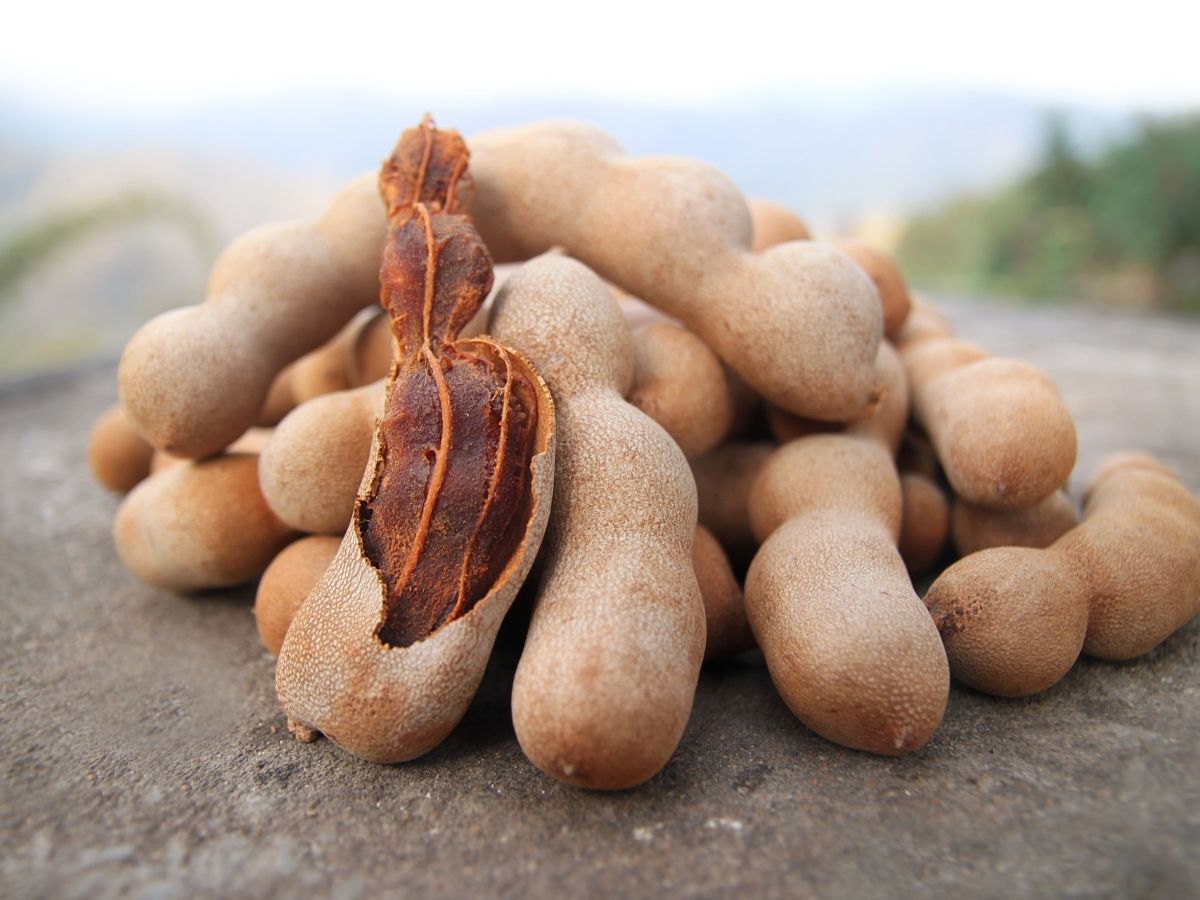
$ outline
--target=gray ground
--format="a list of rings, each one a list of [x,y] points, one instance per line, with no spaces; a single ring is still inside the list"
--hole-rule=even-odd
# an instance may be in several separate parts
[[[1084,661],[1052,691],[1025,701],[1000,701],[955,687],[944,725],[925,750],[898,762],[844,750],[807,733],[776,697],[764,668],[754,657],[708,668],[702,677],[691,724],[671,765],[642,789],[616,794],[586,793],[557,784],[528,765],[514,740],[506,704],[517,651],[502,647],[465,722],[444,745],[423,760],[389,768],[357,762],[327,742],[305,745],[292,741],[274,699],[272,661],[259,647],[250,615],[251,589],[184,599],[143,586],[121,569],[108,532],[117,501],[89,482],[82,451],[90,421],[115,395],[111,366],[0,390],[0,564],[6,641],[0,660],[0,895],[96,897],[291,896],[303,890],[345,898],[398,894],[622,894],[845,896],[913,895],[1200,896],[1200,623],[1195,622],[1145,658],[1123,666]],[[1200,490],[1200,323],[952,304],[960,332],[998,351],[1027,357],[1054,374],[1079,422],[1083,474],[1107,451],[1136,446],[1160,453]]]

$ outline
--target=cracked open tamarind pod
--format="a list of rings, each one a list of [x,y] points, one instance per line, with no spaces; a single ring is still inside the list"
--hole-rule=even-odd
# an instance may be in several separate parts
[[[901,490],[888,435],[882,429],[864,434],[819,434],[794,440],[775,451],[762,467],[750,492],[749,509],[754,533],[763,542],[749,568],[745,585],[745,604],[749,622],[779,693],[793,713],[814,732],[845,746],[887,755],[902,755],[920,748],[939,726],[948,700],[949,670],[937,631],[914,590],[897,546],[901,517]],[[904,397],[890,393],[883,403],[901,403]]]
[[[375,424],[383,409],[386,368],[377,381],[347,390],[335,391],[308,399],[289,413],[280,423],[260,457],[260,480],[266,501],[281,519],[302,531],[323,534],[343,534],[349,525],[352,509],[369,456]],[[383,358],[392,359],[390,328],[387,354],[375,347],[377,326],[366,335],[366,351],[360,353],[353,381],[376,373]],[[459,332],[459,338],[481,334],[494,288],[480,310]],[[504,277],[506,267],[497,267],[496,278]],[[362,351],[365,344],[360,340],[356,346]]]
[[[1023,696],[1045,690],[1063,678],[1081,652],[1107,660],[1128,660],[1150,651],[1200,612],[1200,504],[1169,468],[1145,454],[1122,454],[1105,461],[1085,496],[1082,521],[1046,549],[1007,547],[992,548],[967,556],[943,572],[924,597],[945,643],[954,677],[979,690],[1003,696]]]
[[[876,291],[862,269],[833,247],[798,240],[751,253],[751,219],[745,201],[733,183],[715,168],[691,159],[659,157],[631,158],[604,132],[582,123],[552,122],[477,135],[471,143],[477,192],[471,208],[480,232],[499,261],[526,259],[559,246],[607,280],[683,322],[765,399],[795,414],[831,421],[848,421],[869,414],[880,398],[873,362],[882,332],[882,315]]]
[[[663,429],[623,398],[632,385],[634,362],[628,327],[605,284],[584,265],[565,256],[542,256],[512,275],[498,294],[491,318],[492,334],[522,349],[537,365],[554,392],[558,418],[559,450],[554,497],[531,621],[512,689],[513,723],[523,751],[538,768],[560,780],[589,788],[620,789],[646,782],[666,764],[678,744],[690,714],[705,645],[705,615],[693,563],[696,510],[695,488],[682,451]]]
[[[322,344],[377,296],[379,254],[386,225],[371,179],[360,178],[344,187],[318,222],[268,225],[246,233],[227,248],[214,265],[204,303],[163,313],[144,325],[126,346],[118,372],[119,394],[134,425],[157,449],[197,459],[223,449],[257,421],[275,377],[285,366]],[[437,190],[437,185],[424,186],[424,195]]]
[[[310,739],[319,731],[351,753],[375,762],[397,762],[415,758],[436,746],[461,719],[483,675],[497,631],[533,561],[545,527],[553,485],[554,411],[551,394],[523,356],[488,337],[457,338],[487,296],[492,280],[491,257],[468,217],[460,212],[458,186],[465,177],[468,153],[458,133],[438,131],[427,121],[405,134],[379,176],[390,223],[380,268],[381,300],[390,317],[396,348],[384,406],[350,524],[332,562],[288,628],[276,669],[277,694],[297,738]],[[431,196],[423,187],[430,182],[441,186]]]

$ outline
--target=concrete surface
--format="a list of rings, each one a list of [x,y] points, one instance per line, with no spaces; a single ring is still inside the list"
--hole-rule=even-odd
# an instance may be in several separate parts
[[[1085,660],[1056,688],[1026,701],[998,701],[955,686],[944,726],[922,753],[897,761],[844,750],[815,737],[789,715],[755,656],[705,669],[686,737],[667,770],[639,790],[607,795],[581,792],[552,782],[526,763],[513,737],[507,701],[517,650],[501,649],[465,722],[439,750],[408,765],[383,767],[357,762],[327,742],[299,745],[288,736],[274,698],[272,660],[259,648],[250,615],[251,589],[181,598],[145,587],[121,569],[108,534],[117,500],[91,484],[84,467],[84,439],[93,417],[115,397],[111,366],[0,390],[0,561],[5,640],[0,667],[0,894],[9,897],[137,897],[450,895],[913,896],[1199,896],[1200,887],[1200,623],[1194,622],[1146,658],[1121,666]],[[1042,365],[1057,378],[1079,422],[1084,473],[1107,451],[1135,445],[1161,454],[1200,489],[1200,323],[951,304],[961,334]]]

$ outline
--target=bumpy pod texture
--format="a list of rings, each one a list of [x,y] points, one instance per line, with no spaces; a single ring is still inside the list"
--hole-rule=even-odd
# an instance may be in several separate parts
[[[720,361],[698,337],[677,324],[664,321],[644,324],[633,331],[636,364],[634,386],[628,399],[665,429],[689,459],[702,454],[716,446],[728,433],[734,423],[735,399],[730,380]]]
[[[768,425],[774,437],[781,443],[812,434],[838,432],[880,441],[894,453],[898,450],[908,421],[909,403],[908,380],[903,366],[896,351],[888,340],[879,344],[875,365],[878,379],[884,387],[884,399],[872,414],[843,426],[794,416],[776,407],[768,407],[767,413]]]
[[[391,221],[381,267],[381,299],[391,319],[397,349],[384,407],[350,525],[331,564],[288,628],[277,666],[277,692],[297,736],[307,740],[318,730],[349,751],[371,761],[396,762],[419,756],[438,744],[460,720],[477,688],[501,622],[532,563],[545,526],[553,484],[554,412],[550,393],[523,356],[486,337],[458,340],[458,332],[478,310],[492,282],[490,257],[467,217],[459,211],[456,188],[466,172],[467,149],[455,132],[437,132],[428,121],[405,134],[379,177]],[[428,197],[423,185],[440,186]]]
[[[182,456],[201,457],[220,451],[257,421],[274,379],[285,366],[326,341],[377,296],[379,259],[386,226],[371,178],[361,178],[344,188],[318,222],[267,226],[247,233],[227,248],[213,267],[205,303],[164,313],[142,326],[126,347],[117,373],[121,398],[135,426],[157,448]]]
[[[991,357],[980,348],[946,335],[948,327],[922,304],[901,332],[898,348],[910,382],[913,417],[929,435],[955,494],[971,503],[997,509],[1028,507],[1046,498],[1067,481],[1076,459],[1076,435],[1073,421],[1054,383],[1039,369],[1019,360]]]
[[[1128,660],[1151,650],[1200,612],[1200,504],[1167,468],[1146,456],[1133,455],[1106,464],[1086,497],[1082,521],[1048,548],[994,548],[970,555],[949,568],[934,583],[924,599],[940,629],[955,677],[984,692],[1019,697],[1053,686],[1071,667],[1080,651],[1108,660]]]
[[[554,393],[558,410],[559,446],[555,494],[533,614],[513,688],[513,721],[522,748],[538,768],[565,782],[602,790],[630,787],[649,779],[665,765],[680,740],[689,716],[704,650],[705,615],[692,562],[697,499],[685,458],[664,430],[622,398],[632,385],[634,361],[628,328],[604,283],[580,263],[564,257],[547,256],[532,261],[510,278],[498,295],[490,324],[494,335],[522,349],[539,366]]]
[[[887,755],[902,755],[921,747],[939,726],[948,699],[949,671],[937,631],[914,591],[896,544],[901,518],[901,486],[888,448],[872,438],[838,434],[799,438],[776,451],[763,467],[750,493],[750,511],[754,532],[764,541],[748,570],[745,588],[746,612],[777,689],[793,713],[818,734],[849,747]]]
[[[127,568],[147,583],[177,591],[192,591],[237,585],[257,578],[294,533],[269,510],[260,492],[257,479],[257,457],[251,454],[236,453],[167,467],[142,481],[123,501],[114,520],[114,538],[119,555]]]
[[[832,247],[797,240],[756,254],[751,252],[751,222],[746,203],[730,180],[707,164],[679,158],[629,158],[607,134],[581,123],[554,122],[478,135],[472,142],[477,192],[472,210],[491,251],[501,260],[525,259],[559,246],[616,285],[683,322],[765,398],[793,413],[823,420],[848,421],[869,413],[879,397],[873,362],[882,331],[882,315],[874,288],[858,266]]]

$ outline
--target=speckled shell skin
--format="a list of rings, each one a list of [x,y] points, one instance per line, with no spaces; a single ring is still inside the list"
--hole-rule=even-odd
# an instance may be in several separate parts
[[[777,689],[789,708],[808,728],[841,745],[886,755],[904,755],[924,745],[940,724],[948,700],[949,670],[938,632],[914,590],[897,547],[901,518],[901,484],[892,458],[889,428],[872,428],[861,434],[819,434],[797,439],[776,450],[758,473],[749,497],[750,518],[756,536],[763,542],[748,571],[745,587],[746,613]],[[893,411],[884,409],[878,415],[891,422]],[[904,401],[899,395],[889,395],[893,404]]]
[[[951,526],[954,542],[960,554],[964,556],[992,547],[1011,546],[1047,548],[1078,523],[1078,513],[1064,490],[1058,490],[1032,506],[1010,510],[995,510],[956,499],[951,516]]]
[[[924,598],[940,629],[955,677],[984,692],[1007,696],[1022,696],[1050,688],[1070,669],[1081,649],[1090,655],[1116,661],[1134,658],[1151,650],[1200,612],[1200,505],[1169,469],[1150,457],[1134,454],[1108,460],[1096,476],[1085,500],[1082,522],[1046,549],[993,547],[964,558],[942,573]]]
[[[711,166],[683,158],[628,158],[614,140],[595,127],[573,122],[551,122],[479,134],[471,141],[472,170],[477,190],[470,212],[497,261],[524,260],[558,245],[610,282],[683,322],[764,398],[796,414],[829,421],[848,421],[866,415],[878,398],[873,360],[882,332],[882,311],[871,280],[848,257],[831,247],[801,240],[780,244],[756,254],[751,251],[751,217],[744,199],[730,180]]]
[[[471,610],[408,647],[390,647],[376,637],[385,606],[385,584],[365,555],[358,526],[349,527],[330,567],[301,607],[284,639],[275,674],[278,697],[298,737],[317,730],[349,752],[374,763],[405,762],[429,752],[459,723],[479,685],[501,623],[531,567],[546,528],[554,486],[556,414],[551,396],[537,373],[519,354],[512,355],[539,391],[537,436],[532,464],[532,506],[523,541],[494,586]],[[379,453],[377,436],[360,487],[360,495],[369,490]]]
[[[1041,370],[1020,360],[990,357],[984,349],[949,336],[949,327],[927,303],[917,302],[896,341],[910,384],[913,417],[927,433],[956,495],[974,504],[1000,510],[1032,506],[1058,490],[1068,479],[1076,460],[1076,434],[1073,421],[1054,383]]]
[[[126,497],[117,511],[113,527],[115,544],[125,566],[145,582],[176,591],[193,591],[232,586],[253,580],[262,573],[275,555],[296,535],[268,509],[257,483],[257,456],[246,453],[231,453],[196,462],[190,461],[169,466],[141,481]]]
[[[524,753],[544,772],[574,785],[603,789],[629,788],[649,779],[665,765],[676,748],[689,717],[705,643],[705,616],[691,556],[697,510],[694,487],[684,456],[663,429],[623,399],[633,379],[633,354],[628,328],[604,283],[580,263],[564,257],[546,256],[529,263],[509,279],[497,298],[490,325],[496,338],[525,352],[543,374],[556,397],[559,441],[554,504],[540,564],[542,573],[526,643],[515,677],[512,700],[514,726]]]

